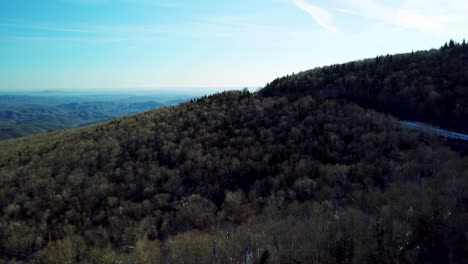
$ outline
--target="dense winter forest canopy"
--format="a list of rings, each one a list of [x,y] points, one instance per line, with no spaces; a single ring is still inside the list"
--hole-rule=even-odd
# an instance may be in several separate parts
[[[245,91],[220,93],[188,102],[87,127],[0,142],[0,253],[4,263],[407,263],[462,263],[468,259],[468,157],[459,154],[434,134],[412,132],[401,126],[388,113],[466,131],[468,92],[468,46],[451,43],[439,50],[392,56],[318,69],[276,80],[258,93]]]
[[[468,132],[468,46],[465,41],[461,43],[450,41],[440,49],[427,51],[414,52],[406,54],[381,56],[376,58],[320,68],[277,79],[266,86],[260,93],[264,96],[296,95],[301,96],[305,94],[323,98],[348,99],[364,107],[372,108],[405,119],[418,120],[451,129]]]

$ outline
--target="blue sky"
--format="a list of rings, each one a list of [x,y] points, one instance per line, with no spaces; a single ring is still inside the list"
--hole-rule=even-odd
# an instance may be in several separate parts
[[[143,89],[177,87],[181,88],[262,86],[277,77],[315,67],[385,54],[438,47],[451,38],[461,41],[468,34],[468,1],[463,0],[223,0],[6,0],[0,2],[0,90],[37,89]]]

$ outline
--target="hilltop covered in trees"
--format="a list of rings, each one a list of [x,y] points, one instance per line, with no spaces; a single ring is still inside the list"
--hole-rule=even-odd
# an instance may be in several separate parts
[[[458,43],[451,41],[441,48],[436,50],[414,52],[406,54],[381,56],[371,59],[324,67],[276,79],[259,92],[264,96],[302,95],[306,94],[322,98],[347,99],[364,107],[391,114],[404,119],[424,121],[439,126],[468,133],[468,46],[465,41]]]
[[[432,135],[412,133],[398,126],[393,118],[346,101],[282,92],[281,96],[264,96],[265,90],[256,95],[248,92],[226,92],[178,105],[83,128],[0,142],[0,258],[6,263],[313,263],[459,263],[468,260],[468,192],[468,157],[461,157]]]

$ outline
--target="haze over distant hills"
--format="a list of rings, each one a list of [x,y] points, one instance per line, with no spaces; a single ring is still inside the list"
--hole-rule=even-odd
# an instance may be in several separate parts
[[[0,92],[0,140],[19,137],[69,128],[87,125],[112,119],[118,117],[134,114],[166,106],[175,105],[204,95],[212,89],[206,89],[200,91],[159,89],[154,91],[131,91],[85,90],[64,91],[60,90],[43,90]]]

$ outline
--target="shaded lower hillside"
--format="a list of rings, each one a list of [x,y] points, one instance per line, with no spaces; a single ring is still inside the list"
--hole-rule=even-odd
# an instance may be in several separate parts
[[[435,263],[461,263],[467,259],[468,245],[466,220],[468,216],[468,161],[440,144],[437,138],[427,138],[400,128],[385,116],[349,103],[318,100],[308,97],[294,99],[283,97],[264,98],[247,92],[229,92],[203,98],[183,104],[84,128],[1,142],[0,169],[0,256],[5,262],[28,263],[253,263],[418,263],[431,261]]]

